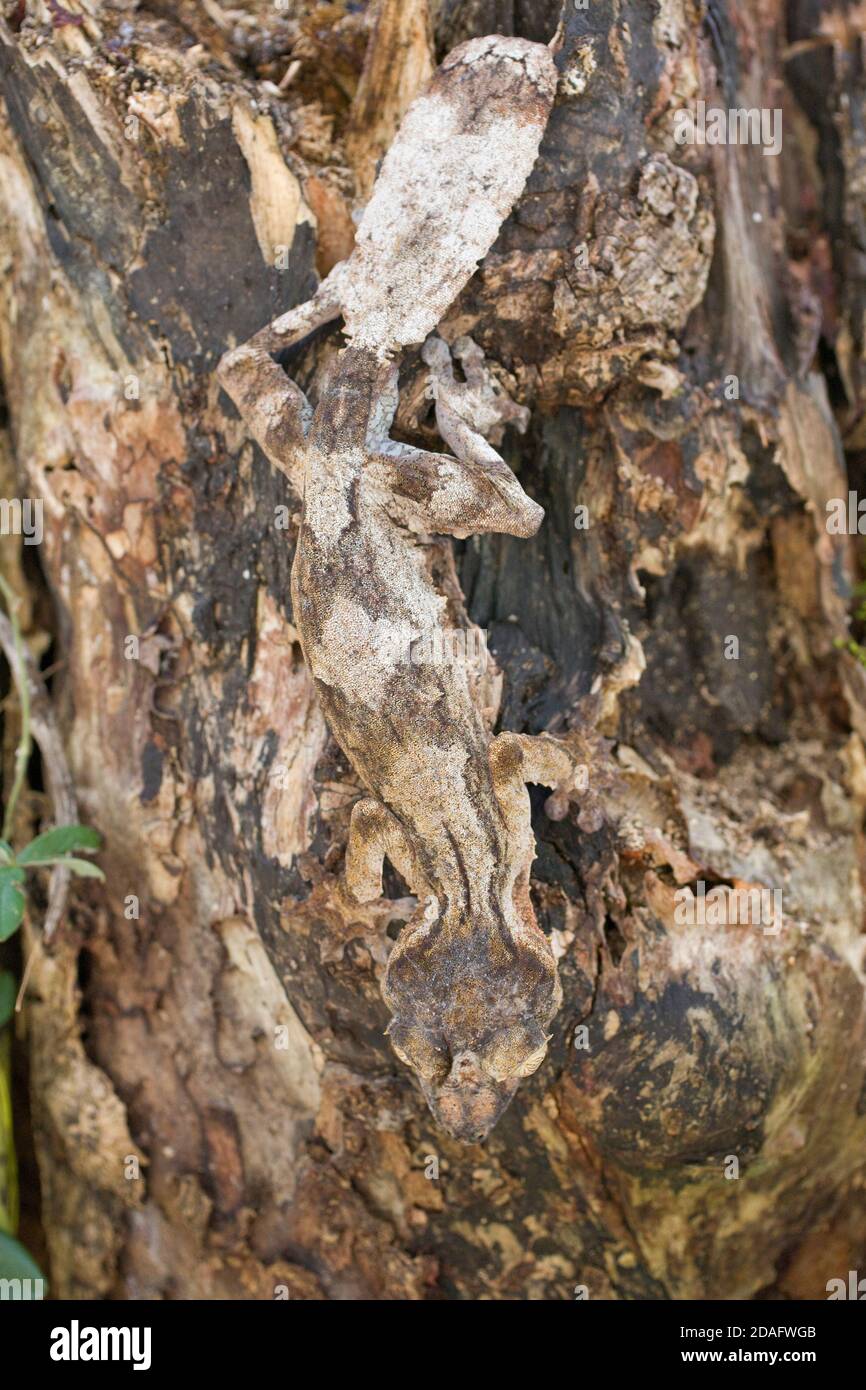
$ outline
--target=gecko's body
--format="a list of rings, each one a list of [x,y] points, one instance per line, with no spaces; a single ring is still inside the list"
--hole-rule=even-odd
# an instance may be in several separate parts
[[[520,1083],[544,1058],[547,1024],[560,1000],[556,963],[532,912],[528,878],[534,850],[525,782],[538,781],[564,791],[572,784],[572,759],[553,739],[487,733],[469,665],[459,650],[437,660],[416,658],[448,625],[448,602],[431,573],[429,535],[498,531],[529,537],[544,515],[479,431],[523,412],[494,396],[474,344],[454,345],[463,360],[466,384],[455,382],[447,346],[430,334],[489,246],[528,177],[555,90],[555,68],[547,48],[515,39],[488,38],[463,45],[446,60],[427,93],[412,105],[384,164],[358,233],[356,250],[322,285],[316,297],[222,360],[220,375],[262,446],[304,497],[292,582],[295,619],[325,714],[368,794],[353,810],[346,864],[347,888],[361,902],[380,896],[383,857],[389,857],[419,899],[418,912],[401,934],[389,959],[382,993],[394,1014],[389,1031],[396,1052],[414,1069],[435,1114],[458,1138],[477,1139],[486,1134]],[[406,344],[426,340],[440,431],[455,455],[428,453],[393,441],[387,436],[397,402],[395,354]],[[340,354],[314,413],[269,354],[342,312],[349,343]]]

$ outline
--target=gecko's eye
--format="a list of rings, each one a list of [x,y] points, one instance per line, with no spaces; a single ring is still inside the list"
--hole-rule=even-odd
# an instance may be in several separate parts
[[[480,1054],[481,1063],[485,1071],[496,1081],[527,1077],[537,1070],[544,1058],[547,1048],[547,1037],[539,1025],[534,1022],[530,1024],[517,1024],[499,1031],[485,1044]]]
[[[450,1055],[444,1039],[426,1029],[413,1025],[404,1024],[394,1021],[388,1031],[393,1049],[400,1060],[417,1072],[426,1081],[440,1081],[447,1075],[450,1067]]]

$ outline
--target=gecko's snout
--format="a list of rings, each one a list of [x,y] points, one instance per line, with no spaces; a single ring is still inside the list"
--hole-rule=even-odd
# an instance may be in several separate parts
[[[453,1057],[450,1073],[442,1086],[428,1098],[439,1122],[455,1138],[466,1143],[480,1142],[485,1139],[510,1101],[516,1089],[516,1084],[494,1083],[485,1073],[476,1053],[464,1050]]]

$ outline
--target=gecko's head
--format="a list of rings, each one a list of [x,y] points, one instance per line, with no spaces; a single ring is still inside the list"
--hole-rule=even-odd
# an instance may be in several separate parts
[[[538,1024],[518,1022],[493,1031],[476,1046],[461,1045],[461,1040],[440,1031],[394,1020],[388,1030],[396,1055],[415,1072],[431,1110],[441,1126],[454,1137],[466,1143],[480,1142],[485,1139],[513,1097],[521,1080],[536,1071],[546,1055],[548,1036]]]
[[[506,961],[491,960],[489,952],[481,949],[473,960],[457,950],[445,961],[412,961],[415,951],[401,952],[399,941],[388,967],[385,996],[396,1012],[387,1031],[396,1055],[415,1072],[432,1113],[445,1130],[464,1143],[480,1142],[487,1136],[514,1096],[521,1081],[539,1068],[546,1054],[549,1032],[547,1026],[562,999],[555,964],[546,939],[539,932],[531,944],[513,942]]]

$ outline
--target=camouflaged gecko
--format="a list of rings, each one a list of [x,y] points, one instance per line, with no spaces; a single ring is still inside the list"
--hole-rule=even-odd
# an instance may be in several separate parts
[[[381,897],[384,857],[401,873],[420,904],[393,947],[382,984],[393,1050],[416,1074],[435,1117],[455,1136],[469,1142],[485,1137],[524,1078],[540,1066],[561,994],[553,953],[533,914],[528,879],[535,852],[526,782],[555,787],[550,813],[563,815],[574,786],[575,760],[554,738],[487,732],[466,660],[416,662],[410,652],[445,626],[447,601],[431,576],[429,535],[498,532],[529,538],[544,517],[484,435],[498,436],[506,419],[525,425],[526,412],[492,390],[479,349],[468,339],[455,344],[466,380],[455,381],[449,348],[433,331],[494,241],[533,167],[557,85],[550,49],[524,40],[494,36],[467,42],[452,52],[410,108],[387,155],[360,224],[354,252],[324,280],[315,296],[224,357],[218,374],[263,449],[304,498],[292,580],[294,613],[305,656],[330,726],[368,793],[353,809],[345,868],[345,883],[356,902]],[[426,452],[388,438],[398,399],[396,354],[420,342],[431,374],[438,429],[454,455]],[[270,356],[341,313],[346,339],[315,410]]]

